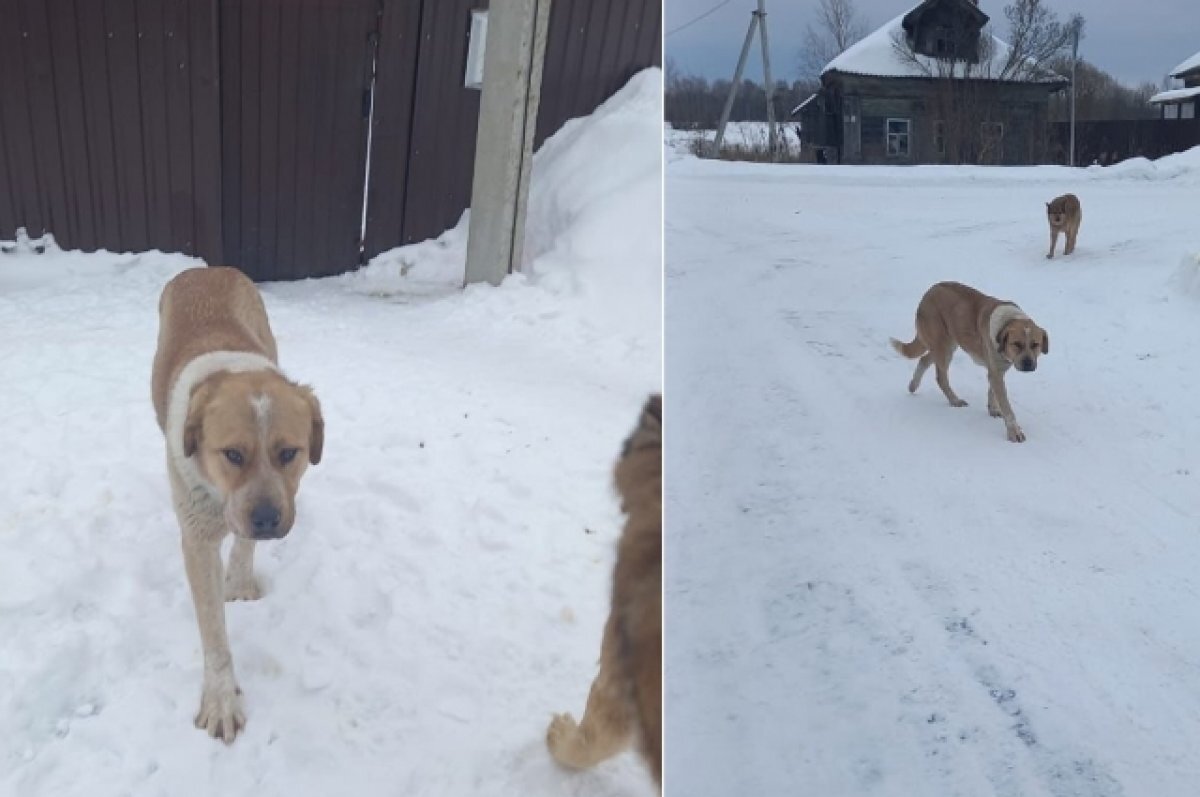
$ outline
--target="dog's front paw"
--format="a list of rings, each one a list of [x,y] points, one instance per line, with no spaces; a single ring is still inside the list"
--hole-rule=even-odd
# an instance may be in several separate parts
[[[949,401],[952,407],[960,408],[968,406],[968,402],[965,401],[965,400],[959,399]]]
[[[995,418],[1002,417],[1002,413],[1000,409],[993,406],[989,406],[988,411],[990,416]]]
[[[262,595],[262,591],[257,579],[252,575],[248,577],[236,579],[227,577],[225,583],[225,601],[252,601],[260,599]]]
[[[231,674],[226,677],[206,678],[203,690],[200,708],[194,720],[196,727],[206,731],[212,738],[220,738],[227,744],[232,743],[239,731],[245,726],[246,720],[242,705],[242,693]]]
[[[556,761],[565,766],[579,768],[581,764],[572,752],[579,746],[580,728],[571,714],[555,714],[548,727],[546,737],[547,748]]]
[[[1026,437],[1023,431],[1019,426],[1012,425],[1007,427],[1007,439],[1011,442],[1025,442]]]

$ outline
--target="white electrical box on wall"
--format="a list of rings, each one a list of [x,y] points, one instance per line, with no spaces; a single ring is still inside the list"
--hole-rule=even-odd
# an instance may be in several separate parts
[[[487,34],[488,14],[487,10],[474,10],[472,14],[466,63],[464,86],[470,89],[482,89],[484,73],[484,59]]]

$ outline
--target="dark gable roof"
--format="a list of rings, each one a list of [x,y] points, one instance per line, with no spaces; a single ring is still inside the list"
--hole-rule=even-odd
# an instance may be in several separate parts
[[[989,16],[980,9],[977,4],[969,0],[924,0],[920,4],[907,13],[903,18],[902,24],[905,32],[911,36],[920,23],[922,18],[933,9],[946,3],[951,3],[958,6],[969,15],[973,15],[981,28],[990,20]]]

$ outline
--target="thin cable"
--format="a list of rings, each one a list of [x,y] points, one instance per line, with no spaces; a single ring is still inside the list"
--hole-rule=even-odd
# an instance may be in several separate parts
[[[667,32],[664,37],[668,37],[689,27],[699,22],[714,13],[721,8],[729,4],[733,0],[725,0],[716,6],[705,12],[699,16]]]

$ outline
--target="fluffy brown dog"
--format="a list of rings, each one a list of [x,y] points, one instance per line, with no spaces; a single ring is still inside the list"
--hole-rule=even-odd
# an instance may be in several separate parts
[[[661,591],[662,575],[661,496],[662,398],[656,394],[644,407],[637,426],[627,441],[615,469],[615,481],[627,519],[619,545],[614,573],[610,614],[602,637],[600,670],[591,687],[583,719],[578,725],[570,714],[555,715],[547,730],[547,745],[555,760],[573,769],[589,768],[624,749],[636,735],[641,751],[656,780],[661,781],[661,694],[662,642]]]
[[[1057,240],[1059,233],[1065,233],[1066,240],[1063,255],[1071,255],[1075,249],[1077,236],[1082,219],[1082,212],[1080,202],[1075,195],[1069,193],[1058,197],[1047,204],[1047,217],[1050,228],[1051,244],[1047,259],[1053,258]]]
[[[310,389],[288,381],[279,370],[275,342],[259,292],[249,279],[233,268],[195,268],[180,273],[165,286],[159,303],[160,329],[152,376],[152,400],[167,446],[167,467],[175,510],[181,530],[184,561],[200,632],[204,663],[203,689],[195,725],[229,744],[246,722],[226,633],[223,601],[257,599],[261,592],[252,572],[255,541],[282,538],[294,524],[296,491],[308,464],[320,462],[325,435],[320,405]],[[222,579],[221,542],[231,531],[234,536],[228,569]]]
[[[955,350],[960,347],[977,363],[987,369],[989,387],[988,398],[989,413],[994,417],[1004,417],[1008,441],[1025,442],[1025,435],[1015,418],[1007,396],[1004,375],[1011,365],[1024,372],[1035,371],[1039,355],[1049,353],[1048,333],[1036,324],[1014,303],[988,296],[971,287],[955,282],[942,282],[931,287],[920,300],[916,315],[916,338],[907,344],[892,337],[891,343],[897,352],[910,359],[920,358],[908,388],[910,393],[917,391],[924,374],[930,365],[935,365],[937,383],[952,406],[961,407],[968,405],[953,392],[948,380],[948,368]]]

